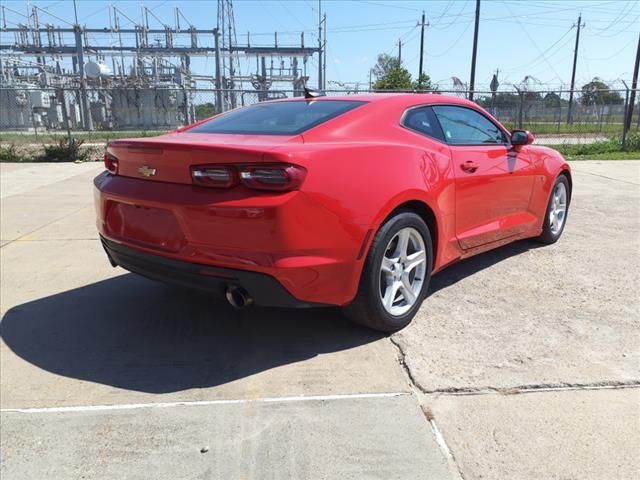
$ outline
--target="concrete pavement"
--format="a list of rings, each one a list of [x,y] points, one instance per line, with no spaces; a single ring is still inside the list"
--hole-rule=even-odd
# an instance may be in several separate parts
[[[1,188],[0,241],[2,340],[0,344],[1,470],[2,478],[428,478],[432,479],[515,478],[638,478],[640,465],[634,453],[640,446],[640,297],[640,162],[574,162],[574,196],[564,237],[554,246],[539,248],[530,242],[521,242],[455,265],[433,279],[432,293],[411,326],[390,338],[350,325],[333,309],[294,311],[270,309],[233,310],[198,293],[174,289],[110,267],[95,234],[91,179],[101,165],[0,165]]]

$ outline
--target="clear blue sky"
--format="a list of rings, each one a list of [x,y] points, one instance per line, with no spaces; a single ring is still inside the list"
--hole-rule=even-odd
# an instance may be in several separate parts
[[[576,83],[578,87],[597,76],[622,87],[616,80],[622,78],[630,83],[640,27],[640,1],[482,0],[476,82],[481,87],[487,87],[496,68],[500,70],[500,81],[503,85],[520,82],[527,74],[554,88],[569,84],[575,36],[575,23],[580,12],[586,25],[581,34]],[[368,83],[369,69],[374,65],[378,52],[397,54],[398,39],[402,39],[402,63],[417,77],[420,30],[416,27],[423,9],[429,22],[425,37],[425,69],[432,79],[445,87],[451,84],[450,77],[455,76],[465,81],[469,80],[475,0],[408,1],[380,0],[363,1],[322,0],[322,10],[327,16],[328,27],[327,76],[330,81]],[[253,42],[267,44],[272,38],[270,32],[306,32],[306,42],[317,43],[318,0],[234,0],[236,30],[242,42],[246,31],[252,31]],[[136,23],[141,21],[141,5],[148,6],[159,20],[174,25],[174,7],[179,6],[185,17],[198,28],[213,28],[216,23],[217,1],[146,0],[112,2]],[[109,25],[109,2],[78,0],[79,23],[94,27],[104,27]],[[69,22],[74,20],[72,0],[31,2],[4,0],[3,5],[26,14],[29,5],[36,5]],[[203,59],[194,64],[201,73],[213,73],[213,59]],[[280,43],[299,42],[299,33],[279,33]],[[7,10],[8,26],[27,20]],[[64,25],[60,20],[41,13],[40,21]],[[317,68],[315,59],[309,64],[311,79],[315,83]],[[152,17],[149,24],[159,27],[160,23]],[[130,22],[123,18],[120,25],[125,26]]]

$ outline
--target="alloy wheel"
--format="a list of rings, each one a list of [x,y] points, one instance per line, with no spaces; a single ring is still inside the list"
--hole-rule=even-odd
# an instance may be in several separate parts
[[[393,316],[399,316],[409,311],[419,298],[425,280],[427,261],[425,243],[419,231],[412,227],[407,227],[398,231],[392,238],[385,249],[380,268],[379,292],[382,303],[386,311]]]
[[[554,189],[549,212],[549,222],[551,233],[556,236],[562,229],[566,217],[567,203],[567,190],[565,184],[562,182],[558,182]]]

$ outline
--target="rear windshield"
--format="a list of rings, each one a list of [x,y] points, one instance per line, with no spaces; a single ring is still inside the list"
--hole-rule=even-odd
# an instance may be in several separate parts
[[[361,101],[333,100],[321,100],[319,101],[294,101],[267,103],[260,103],[216,117],[189,130],[190,133],[254,134],[277,135],[293,135],[298,134],[351,110],[365,103]]]

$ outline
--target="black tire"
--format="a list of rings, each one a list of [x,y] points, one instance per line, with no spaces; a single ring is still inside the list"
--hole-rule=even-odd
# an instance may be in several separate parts
[[[401,211],[386,221],[375,235],[364,264],[358,291],[355,298],[351,304],[343,308],[344,313],[351,321],[376,330],[386,332],[394,332],[400,330],[410,323],[426,296],[430,280],[433,261],[433,248],[429,228],[421,217],[411,211]],[[426,271],[421,289],[413,306],[403,315],[395,316],[386,311],[380,297],[380,269],[385,250],[397,232],[406,227],[412,227],[418,231],[424,241],[426,257]]]
[[[563,173],[557,177],[551,190],[549,197],[547,208],[546,207],[543,223],[543,229],[541,235],[534,240],[546,244],[552,244],[558,241],[562,234],[566,225],[571,198],[571,188],[567,177]],[[549,221],[551,210],[553,203],[554,192],[558,183],[563,183],[566,189],[567,195],[565,215],[560,229],[555,234],[552,230],[550,221]]]

